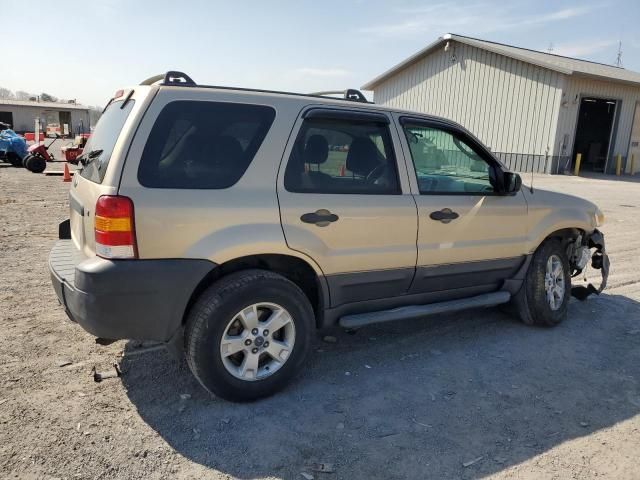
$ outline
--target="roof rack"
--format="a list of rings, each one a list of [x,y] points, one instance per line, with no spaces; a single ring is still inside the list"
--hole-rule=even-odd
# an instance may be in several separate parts
[[[169,71],[164,74],[155,75],[147,79],[140,83],[140,85],[151,85],[157,82],[162,80],[162,85],[171,86],[188,86],[192,87],[197,86],[195,82],[186,74],[182,72],[178,71]]]
[[[202,85],[197,84],[185,73],[178,71],[169,71],[164,74],[155,75],[141,82],[140,85],[152,85],[158,82],[164,86],[177,86],[207,88],[226,90],[231,90],[263,93],[311,97],[327,97],[331,95],[343,95],[340,98],[332,97],[333,99],[359,102],[366,103],[374,103],[368,101],[364,95],[357,89],[351,89],[331,91],[326,91],[307,94],[291,92],[268,90],[224,86]]]
[[[324,91],[311,93],[310,95],[315,96],[322,96],[339,95],[337,94],[343,95],[343,98],[347,100],[366,103],[369,103],[365,96],[357,89],[345,89],[347,90]]]

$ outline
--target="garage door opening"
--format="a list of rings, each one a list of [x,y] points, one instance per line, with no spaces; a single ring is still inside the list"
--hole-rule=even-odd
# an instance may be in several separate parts
[[[613,127],[617,106],[617,100],[583,97],[580,104],[573,155],[574,160],[578,152],[582,154],[582,169],[597,172],[604,172],[606,168],[612,139]]]
[[[13,114],[12,112],[8,112],[0,111],[0,122],[10,125],[11,125],[11,128],[15,128],[13,126]]]

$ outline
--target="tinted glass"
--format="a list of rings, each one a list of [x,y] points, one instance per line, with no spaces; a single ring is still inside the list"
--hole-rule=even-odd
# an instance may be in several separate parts
[[[421,126],[404,125],[404,129],[416,172],[420,193],[454,193],[458,194],[471,193],[489,193],[494,191],[490,181],[490,166],[461,136],[447,131]]]
[[[306,193],[371,194],[400,194],[395,158],[387,125],[340,119],[309,119],[304,122],[294,145],[285,174],[285,186],[288,191]]]
[[[202,189],[220,189],[230,187],[240,179],[250,164],[263,141],[275,117],[275,111],[269,107],[254,105],[205,102],[178,101],[168,104],[160,113],[145,145],[138,172],[138,180],[143,186],[155,188]]]
[[[112,152],[124,124],[132,109],[134,104],[134,100],[129,100],[125,107],[121,109],[122,101],[112,102],[107,108],[100,118],[83,151],[86,158],[91,152],[96,152],[92,158],[87,160],[88,163],[82,169],[80,175],[85,178],[96,183],[100,183],[103,181]]]

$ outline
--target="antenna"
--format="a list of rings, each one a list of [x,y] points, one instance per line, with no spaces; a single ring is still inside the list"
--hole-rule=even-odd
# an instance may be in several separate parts
[[[617,67],[621,68],[623,67],[622,56],[622,43],[623,42],[619,41],[619,46],[618,50],[617,57],[615,64]]]
[[[550,42],[547,50],[549,52],[547,53],[552,53],[554,49],[554,47],[553,42]]]

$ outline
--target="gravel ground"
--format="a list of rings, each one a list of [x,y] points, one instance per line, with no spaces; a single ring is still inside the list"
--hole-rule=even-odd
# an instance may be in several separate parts
[[[602,296],[583,302],[571,301],[568,320],[554,329],[528,328],[495,309],[363,329],[353,336],[337,330],[335,344],[317,339],[313,356],[303,375],[286,392],[250,405],[231,404],[208,396],[197,384],[183,363],[174,362],[163,350],[123,341],[102,348],[78,327],[68,322],[50,287],[46,264],[48,252],[57,237],[57,224],[67,217],[66,185],[56,178],[2,166],[0,170],[0,322],[0,478],[115,478],[138,479],[302,478],[309,462],[333,463],[334,473],[313,473],[316,479],[487,478],[547,479],[640,478],[640,260],[640,183],[624,180],[538,176],[536,185],[585,196],[599,204],[609,219],[604,229],[613,266],[609,287]],[[94,383],[90,369],[105,370],[119,360],[124,376]]]

